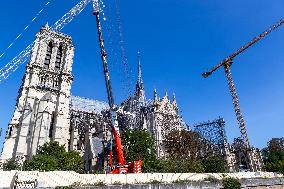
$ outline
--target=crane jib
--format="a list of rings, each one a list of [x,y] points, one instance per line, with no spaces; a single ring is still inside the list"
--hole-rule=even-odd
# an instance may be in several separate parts
[[[35,43],[32,43],[29,45],[14,58],[9,62],[1,69],[0,70],[0,83],[4,80],[6,79],[14,72],[23,64],[28,61],[31,54],[33,45]],[[99,1],[97,0],[82,0],[77,4],[63,16],[51,26],[51,29],[56,32],[59,32],[68,24],[78,15],[81,13],[90,2],[94,2],[94,5],[96,5],[95,2]]]
[[[214,67],[209,71],[202,74],[202,76],[206,78],[210,75],[215,71],[226,64],[226,63],[230,62],[237,56],[243,52],[254,44],[262,39],[270,33],[279,27],[284,24],[284,19],[279,20],[277,23],[273,25],[253,39],[236,51],[222,61]]]

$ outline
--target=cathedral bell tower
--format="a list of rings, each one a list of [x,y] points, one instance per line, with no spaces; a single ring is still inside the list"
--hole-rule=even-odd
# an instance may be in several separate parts
[[[30,61],[27,65],[25,74],[19,92],[16,104],[16,108],[8,128],[0,161],[4,161],[12,158],[29,159],[36,154],[38,147],[49,141],[57,141],[61,145],[65,145],[66,149],[68,148],[69,130],[70,123],[69,118],[70,92],[72,80],[72,68],[74,52],[74,48],[71,37],[61,33],[57,33],[53,31],[46,24],[36,35]]]

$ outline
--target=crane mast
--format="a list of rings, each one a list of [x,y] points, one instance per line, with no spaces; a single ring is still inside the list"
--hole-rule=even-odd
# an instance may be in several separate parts
[[[234,109],[239,126],[241,134],[241,137],[244,143],[246,148],[249,149],[250,147],[249,141],[246,129],[245,123],[241,110],[240,106],[239,101],[236,90],[233,80],[230,68],[232,62],[227,62],[229,63],[224,64],[224,69],[229,88],[233,103]]]
[[[111,85],[110,76],[107,61],[107,55],[105,47],[104,42],[102,31],[102,27],[100,21],[100,11],[98,6],[98,2],[94,1],[94,6],[93,15],[95,15],[96,19],[97,28],[98,32],[98,36],[101,53],[101,58],[103,65],[105,80],[106,87],[107,91],[108,98],[108,102],[111,109],[114,109],[114,102]]]
[[[112,131],[113,135],[116,145],[116,150],[117,154],[118,164],[123,167],[125,165],[125,161],[123,153],[119,130],[117,118],[117,114],[115,108],[114,101],[111,84],[110,77],[110,75],[107,62],[107,55],[105,47],[104,42],[101,24],[100,21],[100,10],[98,0],[93,0],[93,14],[94,16],[95,14],[98,33],[99,42],[101,51],[101,57],[103,65],[104,74],[105,78],[105,82],[107,91],[108,101],[110,108],[111,117],[112,125]]]
[[[230,68],[233,63],[233,59],[240,54],[256,43],[262,39],[270,33],[279,27],[284,24],[284,19],[282,19],[273,25],[256,37],[254,38],[246,44],[226,58],[218,64],[215,66],[209,71],[202,74],[203,77],[206,78],[221,67],[225,68],[224,69],[228,85],[232,99],[233,103],[234,109],[238,123],[241,135],[241,138],[243,142],[244,146],[248,151],[248,156],[247,158],[249,161],[251,171],[255,171],[255,167],[253,159],[251,153],[251,149],[247,133],[246,126],[241,110],[238,96],[236,90],[234,82],[232,76]]]

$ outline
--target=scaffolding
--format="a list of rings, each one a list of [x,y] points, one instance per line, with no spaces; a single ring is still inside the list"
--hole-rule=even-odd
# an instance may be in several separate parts
[[[194,125],[194,131],[198,133],[201,137],[204,145],[203,148],[202,152],[203,156],[206,156],[211,153],[216,154],[223,156],[225,156],[227,151],[228,151],[228,146],[226,134],[225,129],[225,122],[223,118],[218,118],[218,119],[211,121],[204,122]]]

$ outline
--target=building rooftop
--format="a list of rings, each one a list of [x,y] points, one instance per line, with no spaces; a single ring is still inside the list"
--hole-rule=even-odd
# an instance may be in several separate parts
[[[99,114],[104,110],[109,109],[109,105],[106,102],[94,100],[91,99],[74,96],[71,96],[71,109],[74,110],[88,112],[92,113],[93,112]]]

